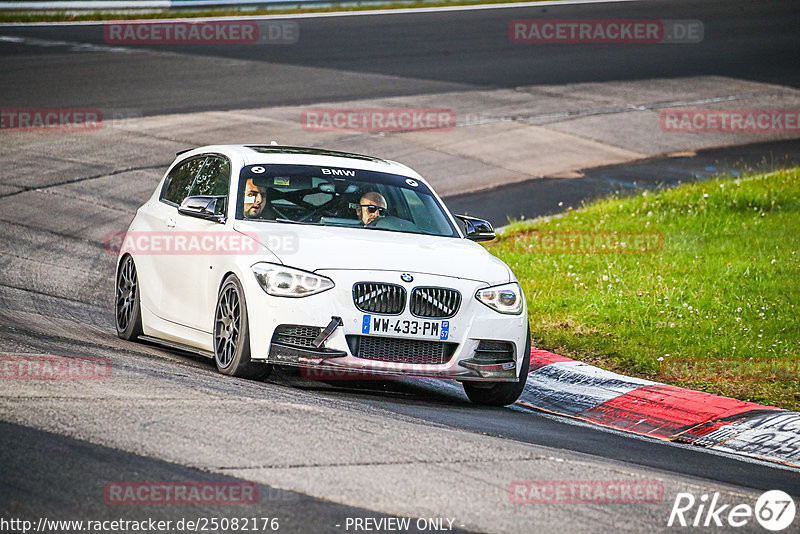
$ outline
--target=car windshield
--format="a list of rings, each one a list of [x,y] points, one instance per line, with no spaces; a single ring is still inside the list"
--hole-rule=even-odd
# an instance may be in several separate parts
[[[452,237],[458,237],[458,233],[440,203],[425,184],[406,176],[356,169],[325,167],[306,165],[263,165],[245,166],[240,173],[236,219],[347,227]]]

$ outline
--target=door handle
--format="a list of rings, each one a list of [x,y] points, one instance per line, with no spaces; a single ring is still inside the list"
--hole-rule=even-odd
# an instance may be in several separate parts
[[[168,218],[166,221],[166,226],[169,228],[174,228],[176,225],[176,221],[172,218]]]

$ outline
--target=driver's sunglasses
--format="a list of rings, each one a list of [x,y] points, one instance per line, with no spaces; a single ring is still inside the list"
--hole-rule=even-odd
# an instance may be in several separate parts
[[[368,213],[373,214],[377,212],[381,216],[385,216],[387,209],[387,208],[377,206],[373,205],[359,205],[363,208],[367,208]]]

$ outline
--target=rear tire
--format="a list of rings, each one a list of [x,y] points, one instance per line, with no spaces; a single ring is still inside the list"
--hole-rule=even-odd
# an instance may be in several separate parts
[[[134,340],[143,334],[140,297],[140,289],[135,264],[131,255],[126,255],[118,266],[116,283],[115,300],[116,329],[119,337],[125,340]]]
[[[272,372],[272,365],[252,362],[250,356],[249,324],[246,303],[243,289],[239,281],[234,275],[230,275],[224,282],[219,293],[215,313],[213,339],[214,343],[214,358],[216,366],[219,372],[226,375],[257,380],[265,379]]]
[[[518,382],[501,382],[492,384],[487,386],[486,383],[476,382],[477,383],[463,382],[463,387],[467,396],[473,403],[486,406],[504,406],[512,404],[518,399],[524,388],[529,370],[531,347],[531,337],[530,328],[528,325],[527,336],[527,340],[524,352],[521,356],[523,361]]]

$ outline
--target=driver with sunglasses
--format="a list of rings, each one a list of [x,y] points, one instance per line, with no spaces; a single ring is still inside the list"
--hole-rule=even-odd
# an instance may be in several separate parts
[[[380,194],[376,192],[367,192],[362,196],[356,209],[357,215],[364,226],[372,225],[378,221],[378,219],[386,215],[387,205],[385,198]]]

